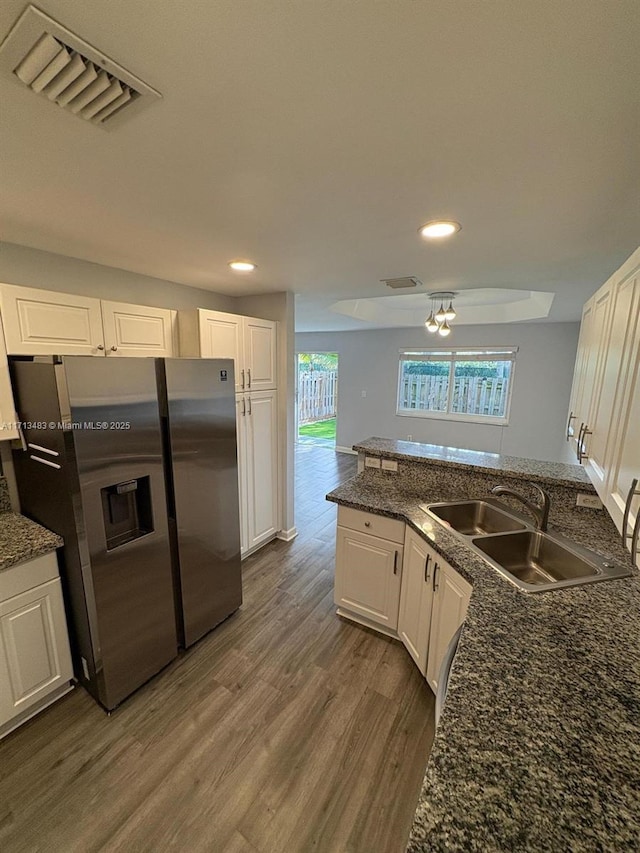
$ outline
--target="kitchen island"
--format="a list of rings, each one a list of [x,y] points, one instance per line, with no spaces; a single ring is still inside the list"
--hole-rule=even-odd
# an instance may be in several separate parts
[[[427,451],[399,463],[398,475],[369,467],[326,497],[341,505],[405,521],[472,585],[473,591],[409,839],[408,851],[492,851],[621,850],[640,849],[640,581],[637,570],[628,578],[526,595],[503,578],[465,543],[419,508],[424,502],[486,497],[490,485],[504,478],[545,481],[554,499],[550,527],[596,552],[620,562],[631,558],[621,547],[615,527],[604,511],[574,508],[576,490],[591,492],[577,465],[551,470],[543,463],[524,460],[510,469],[502,457],[491,472],[455,459],[452,466],[443,465],[441,452],[434,466]],[[354,447],[368,456],[398,453],[374,438]]]

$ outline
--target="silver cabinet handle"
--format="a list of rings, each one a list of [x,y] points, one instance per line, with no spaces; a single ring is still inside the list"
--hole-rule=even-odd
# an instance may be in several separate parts
[[[584,441],[587,435],[592,435],[592,431],[589,430],[586,423],[582,432],[581,441],[578,448],[578,460],[581,464],[583,460],[589,458],[587,453],[583,451]]]
[[[245,370],[243,369],[241,369],[241,386],[243,390],[245,387]]]
[[[439,585],[438,575],[439,571],[439,564],[435,563],[434,567],[433,582],[433,589],[434,593],[438,591]]]
[[[96,347],[97,350],[102,351],[104,350],[104,345],[100,344]]]
[[[251,399],[249,396],[248,401],[248,414],[251,415],[252,415],[252,406]]]
[[[571,411],[568,419],[566,431],[566,436],[567,442],[570,438],[570,431],[571,423],[576,417],[577,416],[573,414],[573,411]]]
[[[580,460],[580,451],[582,436],[582,432],[585,425],[582,421],[579,429],[576,450],[576,457],[579,462]]]
[[[394,553],[394,564],[393,569],[394,575],[396,575],[398,570],[398,553],[397,549]]]
[[[424,578],[426,584],[429,580],[429,565],[431,558],[431,557],[428,553],[425,561]]]
[[[640,495],[640,490],[637,489],[638,479],[634,478],[631,482],[629,490],[626,499],[622,525],[622,543],[626,548],[626,540],[634,535],[638,527],[637,518],[634,528],[634,534],[627,534],[627,527],[631,504],[634,496]],[[638,517],[640,517],[640,507],[638,513]],[[632,557],[634,552],[632,547]]]
[[[246,409],[245,400],[243,396],[242,401],[242,415],[245,416],[246,414]]]
[[[249,368],[247,369],[248,383],[248,388],[251,388],[251,369]]]

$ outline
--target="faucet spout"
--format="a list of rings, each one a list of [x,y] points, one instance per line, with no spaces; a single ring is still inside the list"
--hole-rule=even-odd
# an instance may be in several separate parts
[[[535,483],[531,483],[530,486],[536,490],[540,498],[539,503],[535,503],[524,496],[508,487],[499,485],[491,489],[491,493],[495,495],[503,495],[510,496],[519,500],[534,516],[537,528],[544,532],[547,530],[550,507],[550,497],[548,493]]]

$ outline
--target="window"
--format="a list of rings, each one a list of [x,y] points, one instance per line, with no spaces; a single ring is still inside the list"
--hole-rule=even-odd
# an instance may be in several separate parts
[[[420,351],[400,351],[400,361],[397,414],[408,416],[452,419],[504,425],[508,423],[509,408],[517,348],[498,349],[456,349]]]

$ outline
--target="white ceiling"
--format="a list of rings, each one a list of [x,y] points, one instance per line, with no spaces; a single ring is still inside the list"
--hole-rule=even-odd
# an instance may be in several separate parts
[[[352,0],[191,0],[187,2],[42,0],[41,9],[164,94],[163,100],[111,133],[85,124],[4,76],[0,81],[3,108],[1,224],[5,240],[233,295],[289,289],[296,292],[299,329],[355,328],[362,324],[327,310],[336,300],[389,294],[379,278],[416,275],[428,289],[505,288],[556,292],[550,320],[576,320],[583,301],[640,243],[640,4],[635,0],[519,0],[379,0],[369,3]],[[418,225],[436,216],[459,219],[463,230],[446,243],[427,243],[417,236]],[[27,5],[21,0],[4,0],[0,8],[0,39]],[[249,277],[231,273],[226,262],[237,256],[254,258],[260,268]]]

